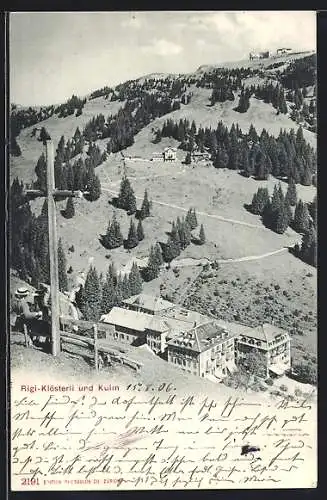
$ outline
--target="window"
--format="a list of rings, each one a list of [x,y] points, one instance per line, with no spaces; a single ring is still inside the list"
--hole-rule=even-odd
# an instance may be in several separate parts
[[[121,334],[121,338],[123,341],[124,337],[124,334]]]

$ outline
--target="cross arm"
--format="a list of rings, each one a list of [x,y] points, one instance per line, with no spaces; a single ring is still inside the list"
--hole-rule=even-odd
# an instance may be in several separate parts
[[[82,198],[84,194],[85,195],[89,194],[88,190],[83,192],[79,190],[75,191],[65,190],[59,190],[55,189],[52,194],[55,198],[58,197],[71,197]],[[29,189],[24,191],[24,193],[28,196],[33,198],[38,197],[43,197],[48,196],[46,192],[42,190],[33,189]]]

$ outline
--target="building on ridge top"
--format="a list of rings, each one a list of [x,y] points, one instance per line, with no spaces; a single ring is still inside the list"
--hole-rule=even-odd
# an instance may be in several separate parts
[[[122,301],[122,307],[132,310],[154,315],[160,314],[168,310],[175,309],[177,305],[160,297],[153,296],[142,293],[130,297]]]
[[[248,353],[255,352],[263,354],[265,361],[266,377],[271,376],[281,376],[291,368],[290,336],[287,332],[271,324],[265,323],[254,328],[244,327],[243,331],[236,340],[235,348],[236,354],[236,364],[240,365],[244,364],[246,367],[246,358]]]
[[[154,152],[152,155],[152,161],[158,161],[173,162],[177,160],[177,149],[172,147],[167,147],[165,148],[164,148],[163,152]]]
[[[114,326],[112,335],[114,339],[137,346],[147,343],[154,353],[166,356],[169,362],[187,372],[203,377],[216,380],[227,376],[240,366],[247,366],[252,354],[262,355],[264,373],[262,377],[274,376],[280,376],[291,368],[290,339],[288,332],[270,324],[265,323],[254,328],[237,323],[227,322],[209,317],[194,311],[189,310],[161,298],[157,298],[144,294],[139,294],[123,301],[123,307],[114,307],[109,314],[103,315],[100,321]]]
[[[234,334],[216,324],[215,320],[204,324],[197,325],[188,332],[184,332],[180,335],[168,341],[168,362],[177,365],[183,370],[198,376],[208,378],[221,379],[236,370],[235,362],[234,341]]]

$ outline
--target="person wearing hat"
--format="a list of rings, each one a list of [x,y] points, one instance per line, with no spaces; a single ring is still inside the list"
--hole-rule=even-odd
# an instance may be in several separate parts
[[[29,330],[31,327],[31,322],[36,319],[40,319],[42,316],[42,311],[36,312],[32,312],[30,308],[31,298],[32,295],[34,296],[37,294],[32,294],[26,287],[19,287],[15,292],[15,296],[16,302],[13,308],[13,312],[16,313],[16,317],[15,326],[22,327],[23,324],[26,324]]]

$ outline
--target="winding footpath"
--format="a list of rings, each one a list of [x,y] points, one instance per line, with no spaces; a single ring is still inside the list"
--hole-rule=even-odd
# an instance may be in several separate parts
[[[213,214],[209,214],[201,211],[197,211],[197,214],[203,216],[212,218],[226,222],[230,223],[249,227],[263,230],[266,231],[268,229],[261,225],[249,223],[242,221],[240,221]],[[174,204],[171,204],[155,200],[152,200],[152,203],[172,208],[186,212],[188,212],[188,209]],[[119,195],[119,192],[108,188],[102,187],[102,191],[105,191],[115,195]],[[136,199],[143,200],[143,196],[141,197],[135,195]]]
[[[283,248],[262,254],[242,257],[237,258],[219,259],[214,259],[218,264],[235,263],[249,261],[254,261],[259,260],[275,255],[288,252],[288,247],[283,247]],[[182,258],[171,262],[171,267],[174,268],[193,266],[202,266],[206,264],[210,264],[214,262],[209,259],[205,259]]]

